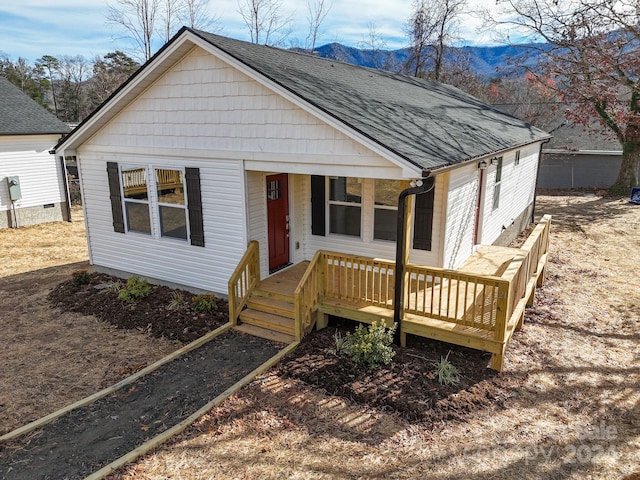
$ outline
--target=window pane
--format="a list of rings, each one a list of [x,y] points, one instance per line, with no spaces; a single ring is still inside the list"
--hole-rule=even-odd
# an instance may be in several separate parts
[[[355,236],[359,237],[361,233],[361,211],[360,207],[356,207],[341,205],[330,204],[330,232],[339,234]]]
[[[493,206],[492,207],[493,211],[499,207],[500,187],[500,184],[498,184],[494,186]]]
[[[358,178],[346,177],[330,177],[330,200],[337,201],[355,203],[361,203],[362,188],[362,184],[358,182]]]
[[[397,210],[391,209],[376,209],[374,216],[374,239],[383,240],[395,241],[397,237]]]
[[[122,183],[124,195],[125,198],[132,198],[142,200],[148,200],[147,185],[147,172],[146,168],[140,168],[124,167],[121,172],[122,176]]]
[[[125,202],[127,222],[127,227],[128,231],[138,232],[142,233],[151,234],[149,210],[148,204],[144,203]]]
[[[376,179],[374,185],[375,205],[388,206],[397,207],[398,197],[401,191],[409,187],[409,182],[405,181],[389,180],[384,180]]]
[[[185,205],[183,178],[182,172],[178,170],[164,169],[155,169],[158,197],[158,202],[180,205]]]
[[[161,236],[166,237],[178,238],[186,240],[187,238],[186,209],[175,207],[159,206],[160,216],[160,220]]]
[[[501,181],[502,167],[503,159],[504,158],[500,157],[498,159],[498,164],[496,168],[496,172],[495,183],[499,183]]]

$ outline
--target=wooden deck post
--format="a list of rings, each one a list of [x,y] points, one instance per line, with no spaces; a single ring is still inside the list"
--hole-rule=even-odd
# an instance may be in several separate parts
[[[490,368],[498,371],[502,371],[504,364],[504,355],[506,347],[507,326],[510,315],[510,294],[511,286],[510,281],[505,280],[498,282],[497,316],[495,324],[494,339],[501,344],[500,352],[492,354]]]

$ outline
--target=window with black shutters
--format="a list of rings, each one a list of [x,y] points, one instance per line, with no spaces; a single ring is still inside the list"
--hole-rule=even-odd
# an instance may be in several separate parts
[[[199,168],[167,168],[163,167],[120,165],[114,162],[108,162],[107,169],[114,230],[119,233],[132,233],[145,234],[157,239],[170,239],[187,241],[196,246],[204,246],[203,220]],[[157,216],[156,221],[152,221],[152,211]]]

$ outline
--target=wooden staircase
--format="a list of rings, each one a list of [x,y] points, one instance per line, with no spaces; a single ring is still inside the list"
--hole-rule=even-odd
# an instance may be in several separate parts
[[[293,295],[284,294],[269,290],[260,285],[251,295],[247,303],[247,307],[240,312],[237,330],[271,340],[289,344],[295,340],[295,327],[294,323],[295,311]]]

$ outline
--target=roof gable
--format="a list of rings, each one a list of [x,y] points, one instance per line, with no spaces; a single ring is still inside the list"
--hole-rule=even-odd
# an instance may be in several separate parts
[[[549,138],[548,134],[477,99],[454,87],[440,83],[338,62],[300,53],[236,40],[200,31],[192,32],[288,90],[408,161],[425,169],[430,169],[459,163],[496,152]]]
[[[476,158],[549,138],[548,134],[492,107],[453,87],[438,83],[333,61],[314,56],[241,41],[183,27],[180,32],[68,137],[57,146],[73,148],[92,135],[192,48],[196,44],[223,54],[240,68],[251,72],[264,83],[315,111],[369,145],[375,145],[391,159],[426,170],[457,164]]]
[[[16,135],[61,134],[69,132],[70,128],[56,117],[34,101],[6,79],[0,76],[0,135]]]

